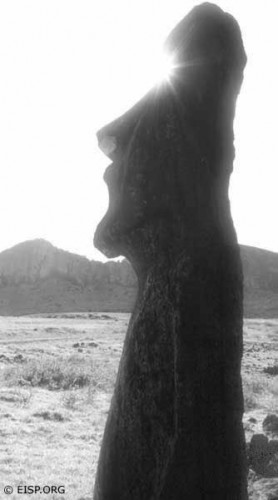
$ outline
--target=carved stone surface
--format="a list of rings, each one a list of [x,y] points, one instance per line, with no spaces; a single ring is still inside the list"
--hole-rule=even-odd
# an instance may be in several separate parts
[[[114,162],[105,172],[110,198],[108,212],[98,226],[95,237],[95,246],[109,257],[124,255],[130,260],[138,276],[139,290],[136,305],[129,324],[101,450],[93,500],[181,500],[218,499],[247,500],[244,436],[242,426],[243,401],[240,372],[242,351],[242,271],[238,245],[230,213],[228,185],[234,157],[233,126],[236,99],[241,86],[246,58],[239,29],[235,20],[215,5],[206,3],[194,8],[176,27],[166,41],[166,50],[174,56],[176,67],[170,81],[154,88],[128,112],[98,132],[99,145]]]

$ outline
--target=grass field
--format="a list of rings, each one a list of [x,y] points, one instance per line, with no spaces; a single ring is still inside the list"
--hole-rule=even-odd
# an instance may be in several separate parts
[[[94,478],[99,450],[125,334],[129,318],[128,314],[79,313],[75,314],[14,317],[0,317],[0,402],[0,500],[7,498],[14,500],[21,498],[46,498],[50,500],[91,500]],[[246,320],[244,328],[244,343],[243,376],[245,404],[244,426],[248,442],[255,432],[262,432],[262,421],[268,413],[278,413],[278,365],[278,320]],[[249,495],[252,500],[278,499],[278,478],[265,478],[250,472],[249,483]],[[46,494],[17,494],[18,487],[23,491],[24,485],[61,486],[59,491]],[[8,485],[14,487],[14,493],[8,496],[4,495],[3,488]]]

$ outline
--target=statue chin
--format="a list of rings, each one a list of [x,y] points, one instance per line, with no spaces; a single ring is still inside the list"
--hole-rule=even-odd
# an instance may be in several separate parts
[[[135,207],[122,203],[116,208],[115,206],[109,207],[107,212],[98,225],[94,237],[94,246],[108,258],[115,258],[120,256],[124,256],[128,258],[128,252],[129,242],[133,240],[133,233],[144,226],[144,218],[136,216],[137,211]]]
[[[114,230],[114,226],[107,213],[97,227],[94,237],[94,246],[108,258],[114,258],[118,257],[122,255],[120,241],[119,243],[120,238],[115,234]]]

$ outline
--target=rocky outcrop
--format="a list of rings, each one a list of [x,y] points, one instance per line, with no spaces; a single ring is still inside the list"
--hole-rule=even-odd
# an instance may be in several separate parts
[[[262,475],[266,477],[278,477],[278,439],[271,439],[269,440],[267,436],[263,434],[254,434],[251,439],[247,446],[248,459],[249,467],[258,474]]]
[[[114,161],[105,173],[110,199],[108,211],[96,230],[95,245],[108,257],[123,255],[130,260],[138,276],[139,288],[137,300],[127,333],[113,397],[102,444],[93,500],[199,500],[204,499],[247,500],[245,446],[242,425],[243,402],[240,373],[242,350],[242,334],[243,296],[240,254],[230,212],[228,186],[234,158],[233,125],[236,99],[241,86],[246,59],[238,26],[235,20],[218,7],[207,3],[197,7],[175,28],[166,41],[166,49],[175,59],[175,71],[170,81],[153,89],[127,113],[98,132],[99,147]]]

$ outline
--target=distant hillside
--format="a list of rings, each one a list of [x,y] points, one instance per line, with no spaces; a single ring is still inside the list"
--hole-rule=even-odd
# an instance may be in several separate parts
[[[128,311],[132,310],[137,291],[137,281],[134,273],[128,261],[100,263],[59,249],[44,240],[33,240],[21,243],[0,253],[0,315],[16,315],[32,313],[92,311]],[[245,299],[244,304],[246,317],[278,317],[278,254],[252,247],[242,246],[241,251],[244,271],[245,291]]]
[[[45,240],[34,240],[21,243],[0,253],[0,315],[15,315],[33,313],[82,311],[120,311],[127,312],[131,310],[136,296],[137,282],[135,275],[128,261],[118,262],[111,261],[106,263],[91,261],[84,257],[56,248]]]
[[[241,245],[241,253],[244,276],[244,301],[245,317],[278,317],[278,253],[273,252],[253,247]]]

